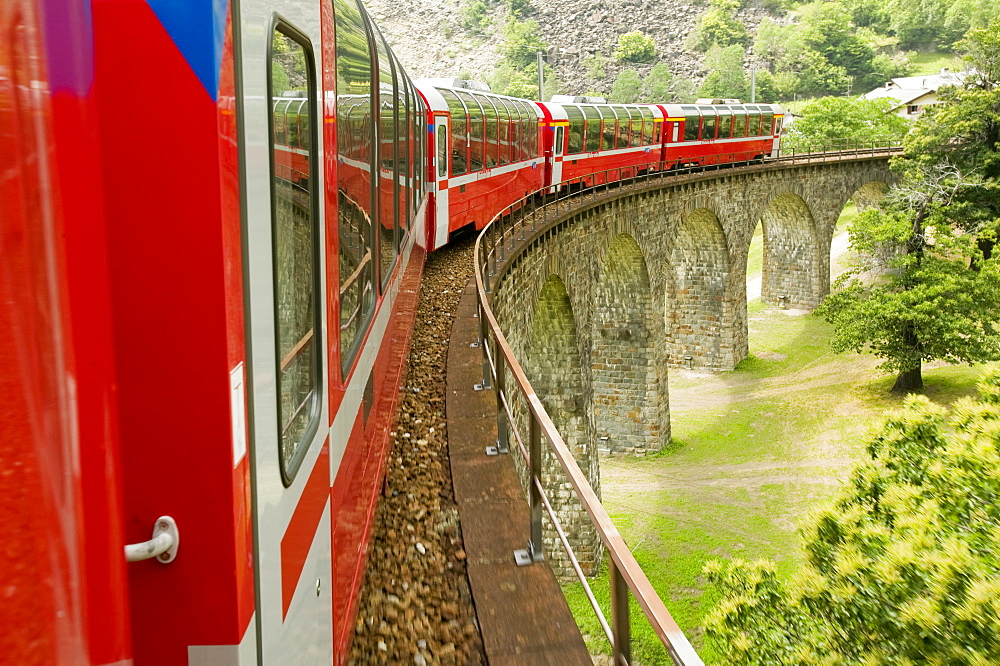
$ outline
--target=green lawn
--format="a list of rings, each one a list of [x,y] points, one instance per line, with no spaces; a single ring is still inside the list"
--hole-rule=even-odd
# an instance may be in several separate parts
[[[909,52],[910,61],[913,66],[912,75],[915,76],[935,74],[939,73],[942,68],[948,68],[954,71],[960,70],[962,66],[961,60],[954,53],[946,52]]]
[[[643,458],[619,456],[601,459],[602,501],[673,616],[708,663],[718,663],[711,646],[702,644],[701,621],[714,599],[700,572],[707,561],[719,557],[768,558],[777,561],[779,572],[788,573],[800,560],[797,530],[803,515],[835,494],[861,452],[860,442],[869,427],[885,409],[899,404],[901,399],[888,393],[892,380],[874,371],[877,360],[866,356],[832,354],[827,346],[831,327],[818,316],[762,306],[759,302],[750,306],[750,357],[731,372],[713,374],[673,371],[670,382],[673,444],[668,451]],[[974,392],[974,383],[983,368],[933,367],[924,371],[928,396],[944,404]],[[642,665],[670,663],[637,607],[633,608],[634,653]],[[570,585],[566,594],[595,652],[609,650],[579,585]],[[606,579],[596,579],[595,591],[607,610],[608,586]]]

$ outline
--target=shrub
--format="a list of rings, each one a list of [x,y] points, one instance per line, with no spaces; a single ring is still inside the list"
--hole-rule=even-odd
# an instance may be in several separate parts
[[[618,45],[614,52],[614,57],[620,61],[643,63],[652,62],[655,58],[656,49],[655,42],[652,37],[645,35],[640,29],[621,35],[618,40]]]

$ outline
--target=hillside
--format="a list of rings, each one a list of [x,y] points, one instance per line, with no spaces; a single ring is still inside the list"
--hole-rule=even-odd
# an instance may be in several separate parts
[[[700,83],[706,75],[702,68],[703,55],[685,47],[685,40],[708,6],[682,0],[531,0],[529,7],[522,11],[522,19],[538,21],[542,38],[549,46],[547,61],[554,66],[560,85],[560,92],[580,94],[593,90],[608,93],[618,72],[627,67],[645,76],[652,64],[619,64],[610,56],[619,35],[638,29],[655,39],[658,58],[667,63],[676,77]],[[471,33],[462,26],[463,10],[468,0],[422,0],[415,5],[401,3],[396,0],[367,0],[367,6],[389,43],[412,77],[455,77],[467,73],[480,80],[487,79],[500,59],[501,32],[507,16],[507,4],[487,6],[488,24],[481,34]],[[767,12],[756,8],[741,8],[737,14],[752,32]],[[603,57],[604,78],[589,77],[586,60],[596,54]]]

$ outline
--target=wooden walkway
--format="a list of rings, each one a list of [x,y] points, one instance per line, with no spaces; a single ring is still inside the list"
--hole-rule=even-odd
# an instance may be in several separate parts
[[[446,408],[450,464],[466,554],[470,586],[488,661],[493,666],[589,666],[593,663],[553,573],[546,562],[520,567],[514,563],[513,550],[527,547],[530,521],[528,505],[510,455],[486,456],[485,448],[495,444],[497,434],[495,391],[474,391],[474,385],[482,381],[482,350],[469,346],[478,339],[479,324],[474,281],[470,281],[461,299],[449,343]]]

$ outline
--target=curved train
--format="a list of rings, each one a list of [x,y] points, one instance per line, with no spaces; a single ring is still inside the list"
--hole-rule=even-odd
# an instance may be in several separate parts
[[[626,175],[687,165],[761,159],[777,150],[782,114],[777,106],[626,105],[538,103],[434,81],[413,83],[358,0],[249,0],[190,3],[153,0],[0,0],[0,406],[0,569],[4,574],[0,621],[0,662],[24,664],[250,664],[345,663],[425,257],[463,227],[481,228],[501,209],[529,193],[598,172]],[[145,561],[135,561],[152,535],[171,549]]]

